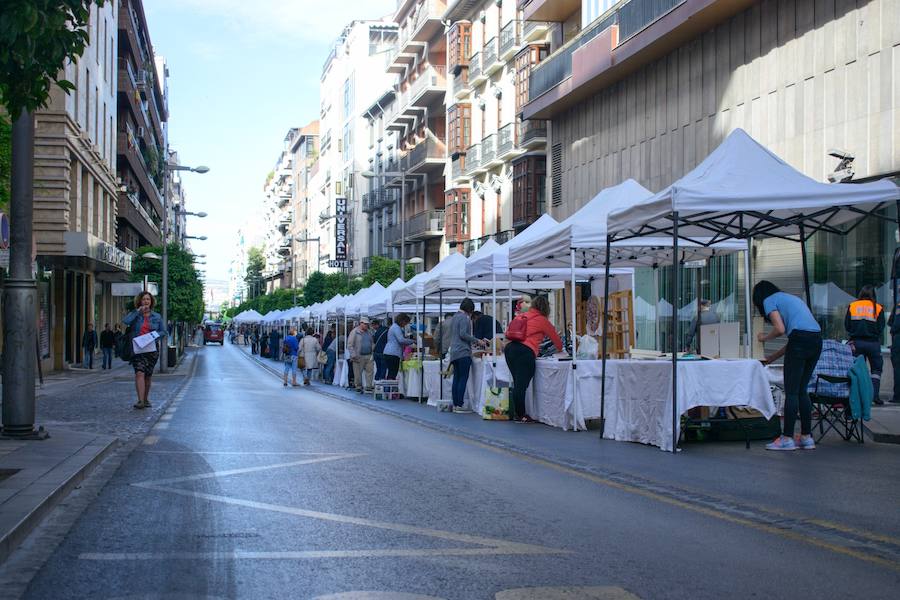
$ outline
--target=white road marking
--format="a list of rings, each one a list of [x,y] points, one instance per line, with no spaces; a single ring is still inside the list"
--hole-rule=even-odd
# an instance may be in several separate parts
[[[338,460],[348,458],[355,458],[365,456],[361,454],[331,454],[302,460],[276,464],[204,473],[194,475],[156,480],[150,480],[131,484],[132,486],[146,488],[159,488],[165,491],[177,491],[173,489],[161,488],[161,486],[190,481],[194,481],[262,471]]]
[[[157,422],[155,426],[154,424],[153,430],[164,430],[169,428],[169,423],[167,422]]]
[[[175,450],[146,450],[142,452],[153,454],[194,455],[234,455],[238,456],[245,455],[249,456],[258,455],[307,455],[322,456],[323,452],[301,451],[203,451]],[[328,454],[328,456],[333,456],[333,454]]]
[[[536,587],[505,590],[495,594],[495,600],[640,600],[640,597],[633,594],[620,587],[610,586],[563,586],[559,587]]]
[[[81,553],[79,559],[97,561],[203,560],[215,561],[224,560],[290,560],[348,558],[418,557],[453,556],[469,556],[539,554],[545,553],[515,548],[486,547],[482,548],[406,549],[334,550],[310,551],[277,551],[273,552],[257,551],[203,552],[139,553]]]
[[[160,417],[159,421],[163,422],[171,420],[173,415],[171,412],[167,412]]]
[[[142,442],[143,445],[152,445],[156,444],[159,440],[159,436],[151,435],[147,435]]]

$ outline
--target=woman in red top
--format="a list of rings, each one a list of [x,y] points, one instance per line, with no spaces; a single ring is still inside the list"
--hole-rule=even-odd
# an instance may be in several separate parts
[[[526,337],[524,342],[510,341],[504,349],[506,361],[513,378],[513,419],[520,423],[530,423],[535,421],[526,413],[525,404],[526,391],[535,374],[535,361],[538,354],[539,348],[545,337],[549,337],[560,352],[563,348],[563,344],[557,332],[548,319],[550,309],[548,299],[543,296],[536,296],[533,301],[531,309],[524,315],[527,320]]]

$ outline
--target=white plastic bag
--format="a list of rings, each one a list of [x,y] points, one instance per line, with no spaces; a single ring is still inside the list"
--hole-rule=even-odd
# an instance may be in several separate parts
[[[594,360],[598,359],[599,353],[599,345],[596,339],[593,336],[585,335],[578,338],[578,342],[576,358],[582,360]]]

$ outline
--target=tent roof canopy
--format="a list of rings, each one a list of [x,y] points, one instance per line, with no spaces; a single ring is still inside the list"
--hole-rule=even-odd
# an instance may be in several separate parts
[[[743,129],[735,129],[725,141],[693,170],[667,188],[637,204],[611,212],[608,219],[608,231],[617,239],[651,236],[673,236],[676,230],[679,239],[707,246],[724,240],[757,237],[773,237],[803,241],[817,231],[845,234],[863,217],[872,214],[900,198],[900,190],[888,180],[857,184],[830,184],[818,182],[802,174],[752,138]]]

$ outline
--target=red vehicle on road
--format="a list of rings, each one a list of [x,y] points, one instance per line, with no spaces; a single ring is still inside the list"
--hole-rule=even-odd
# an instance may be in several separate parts
[[[211,342],[214,343],[219,343],[220,345],[224,345],[224,329],[222,325],[217,323],[207,323],[204,327],[204,345]]]

